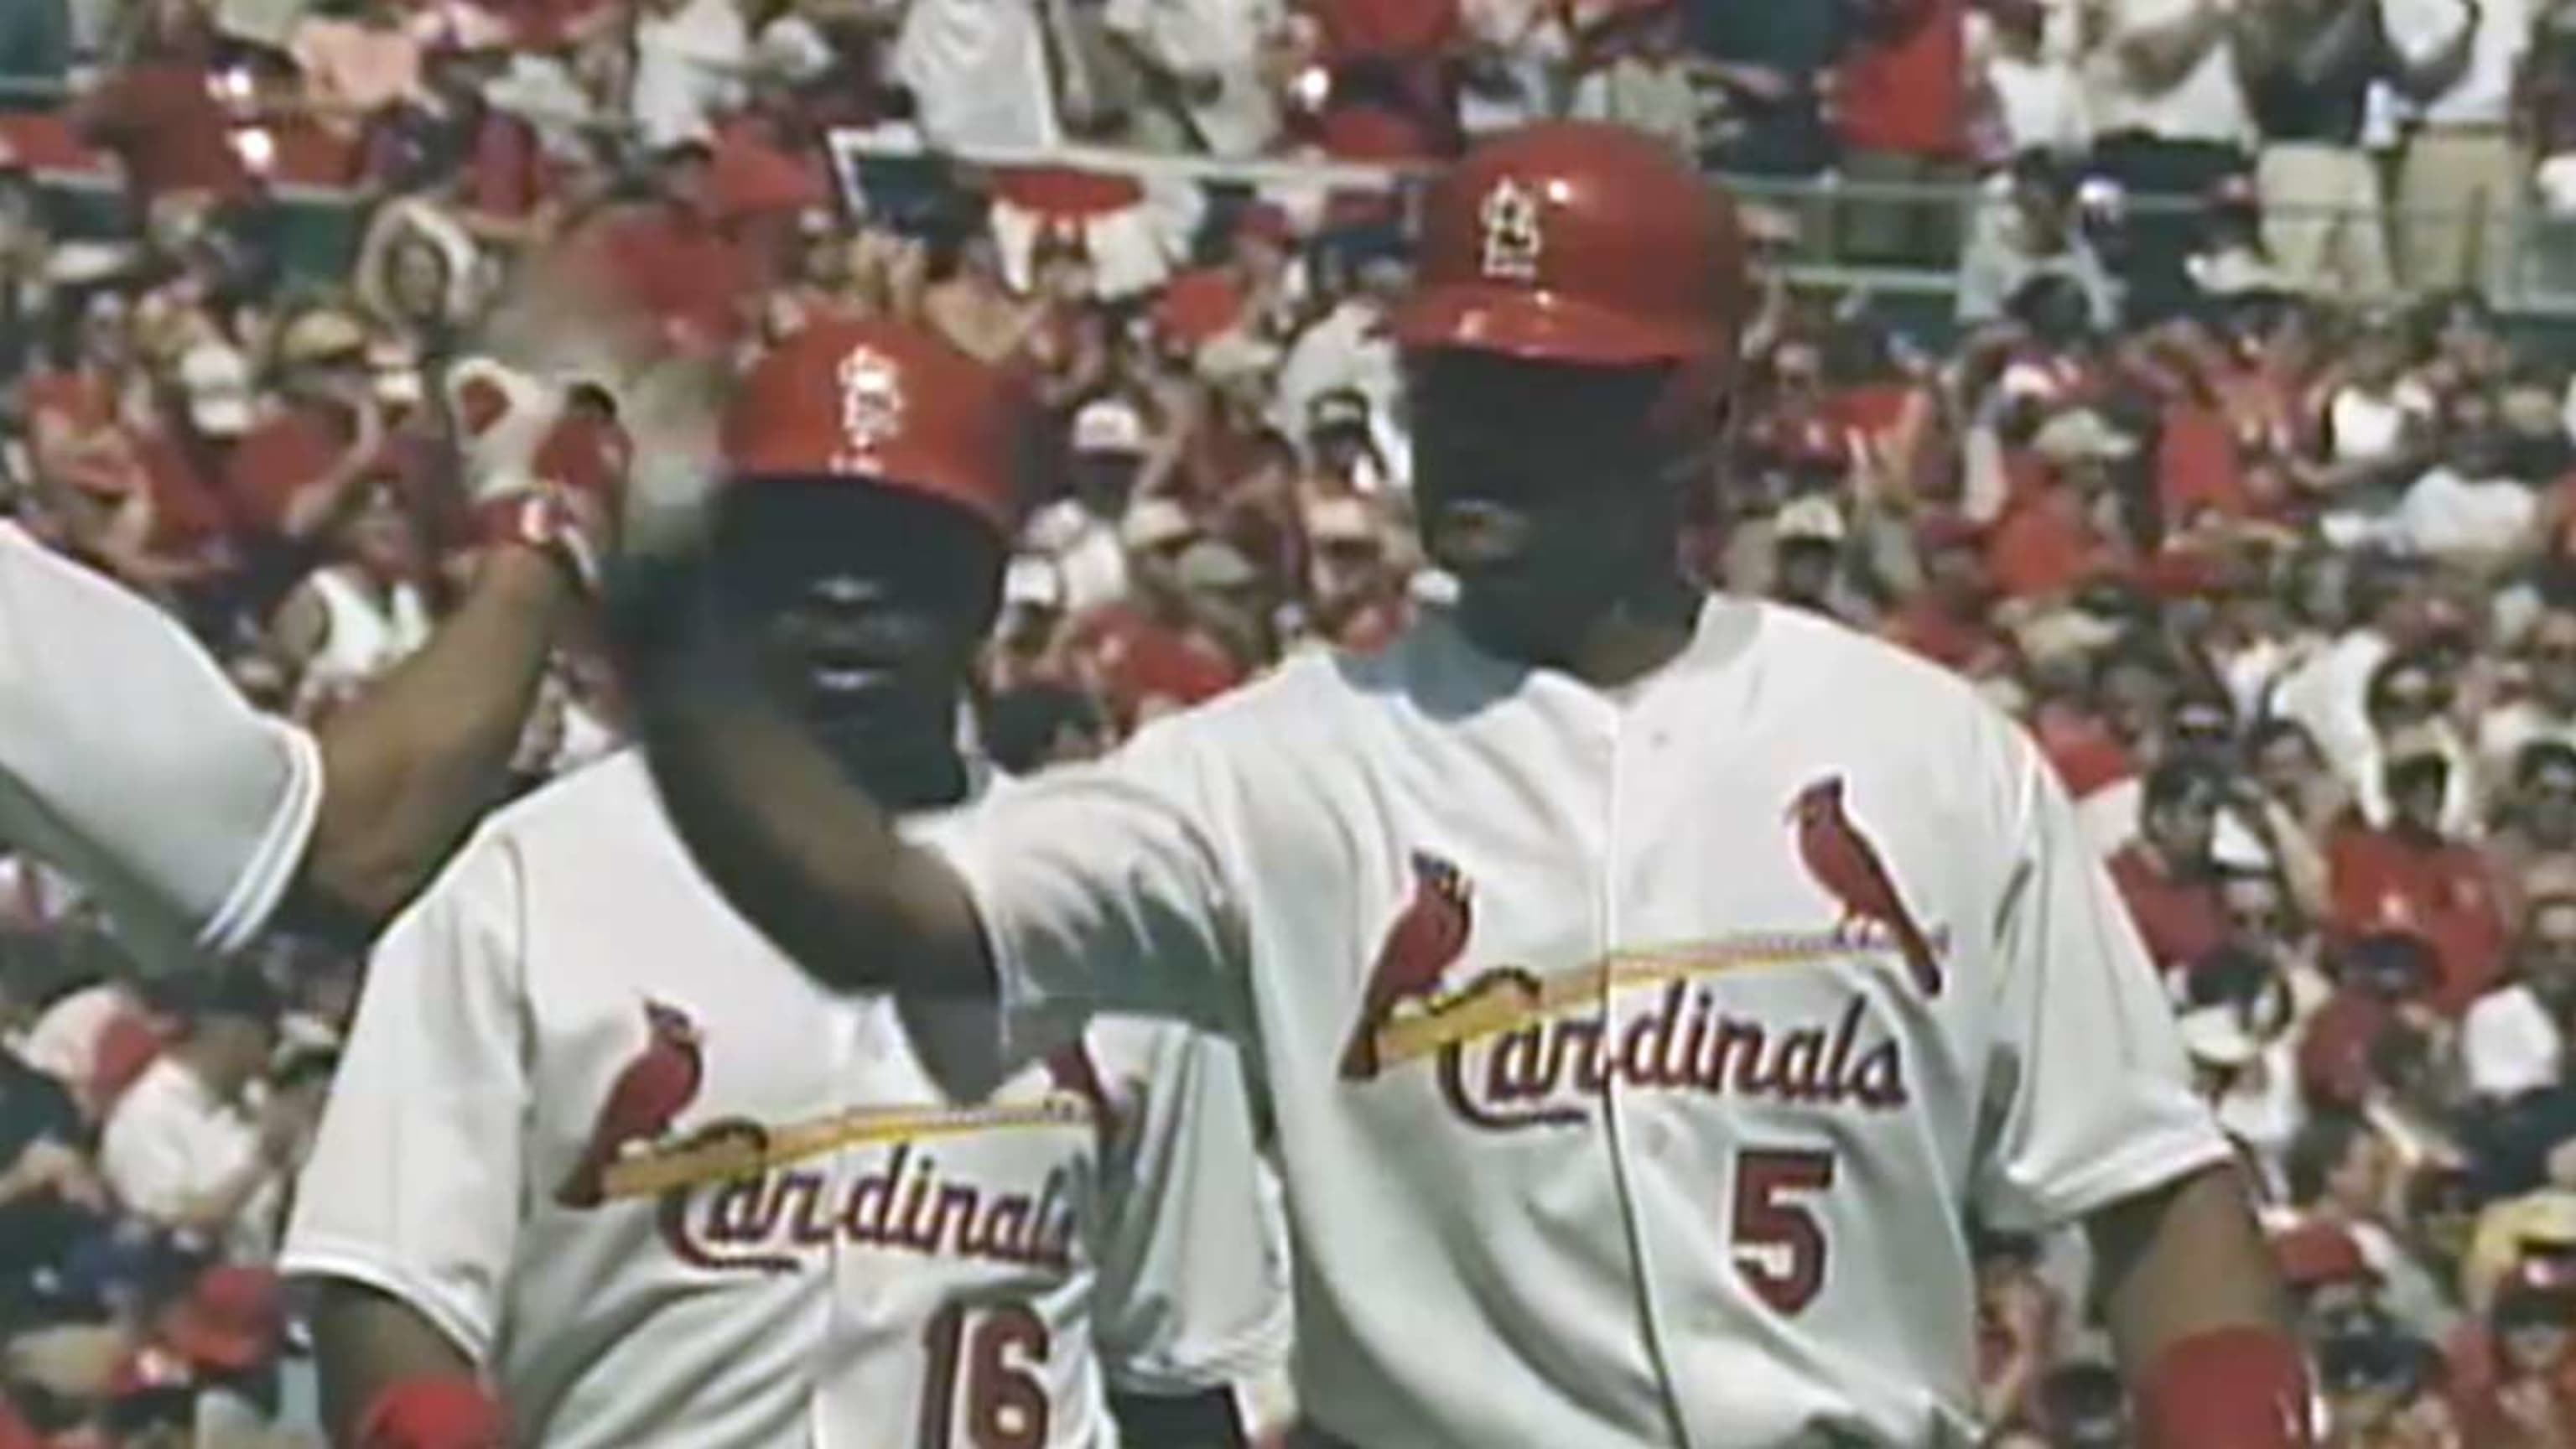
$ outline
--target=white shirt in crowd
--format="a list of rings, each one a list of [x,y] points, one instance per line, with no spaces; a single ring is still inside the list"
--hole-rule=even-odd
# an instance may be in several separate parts
[[[2407,437],[2409,424],[2428,425],[2434,414],[2434,401],[2418,381],[2404,378],[2382,394],[2349,385],[2336,389],[2327,406],[2328,435],[2333,459],[2337,462],[2377,460],[2393,456]]]
[[[2444,562],[2478,562],[2508,555],[2526,544],[2540,512],[2536,489],[2511,477],[2476,479],[2465,477],[2445,465],[2425,472],[2404,494],[2388,525],[2394,538],[2418,552]]]
[[[1616,695],[1483,655],[1439,609],[1373,658],[1302,656],[1218,703],[1155,723],[1108,761],[1043,777],[958,819],[939,838],[976,902],[1019,1050],[1036,1054],[1103,1009],[1222,1023],[1256,1041],[1300,1260],[1297,1367],[1316,1426],[1352,1445],[1973,1442],[1974,1370],[1956,1328],[1974,1311],[1965,1218],[2022,1231],[2068,1221],[2226,1158],[2229,1148],[2189,1086],[2171,1012],[2116,895],[2037,748],[1961,679],[1826,622],[1759,603],[1710,599],[1683,654]],[[1859,851],[1875,855],[1909,915],[1900,930],[1854,920],[1831,883]]]
[[[2560,1083],[2566,1065],[2562,1035],[2536,993],[2518,981],[2485,994],[2471,1005],[2462,1021],[2461,1052],[2470,1090],[2481,1097],[2501,1099]]]
[[[103,1127],[99,1159],[102,1175],[124,1205],[146,1219],[168,1222],[183,1218],[191,1201],[232,1181],[260,1160],[261,1148],[257,1123],[245,1107],[218,1099],[178,1054],[165,1052],[121,1095]],[[283,1183],[273,1175],[243,1201],[219,1236],[223,1253],[234,1261],[265,1262],[273,1258]]]
[[[1038,510],[1024,527],[1024,545],[1050,558],[1056,566],[1062,589],[1062,607],[1069,618],[1127,597],[1129,583],[1126,555],[1116,522],[1101,518],[1074,499],[1060,499]]]
[[[428,643],[435,628],[426,598],[417,585],[401,581],[388,586],[380,599],[355,577],[355,565],[320,567],[307,576],[306,583],[321,606],[324,628],[321,645],[306,665],[302,685],[307,697],[335,700],[349,699]]]
[[[889,999],[834,996],[787,963],[700,877],[660,812],[641,758],[625,754],[499,811],[379,945],[294,1215],[284,1268],[373,1286],[417,1310],[490,1374],[525,1441],[565,1449],[644,1445],[856,1446],[1009,1442],[1039,1449],[1108,1449],[1107,1391],[1173,1395],[1250,1387],[1285,1372],[1288,1284],[1277,1224],[1265,1216],[1241,1068],[1223,1040],[1164,1024],[1106,1020],[1049,1060],[953,1103],[932,1086],[921,1055],[943,1043],[991,1062],[991,1012],[907,1019]],[[737,1156],[689,1166],[707,1144],[778,1149],[748,1171]],[[616,1170],[677,1173],[641,1188],[619,1187]]]
[[[2011,152],[2041,149],[2069,155],[2079,154],[2089,146],[2092,130],[2083,81],[2075,67],[2062,58],[2043,54],[2027,59],[1996,51],[1985,58],[1983,76],[1992,95]]]
[[[2517,74],[2532,37],[2534,15],[2528,0],[2479,0],[2480,18],[2464,73],[2449,88],[2415,108],[2416,115],[2430,127],[2501,126],[2510,118]],[[2470,23],[2469,8],[2459,0],[2382,0],[2383,19],[2392,46],[2410,62],[2420,63],[2453,42],[2461,26]]]
[[[324,787],[319,750],[304,730],[254,711],[179,624],[148,602],[44,547],[13,524],[0,522],[0,838],[64,869],[89,887],[115,916],[121,938],[149,964],[179,964],[235,949],[263,926],[300,867]]]
[[[2299,659],[2279,677],[2271,692],[2271,708],[2303,726],[2331,766],[2347,780],[2358,780],[2376,754],[2376,739],[2366,708],[2368,680],[2395,648],[2377,629],[2355,628],[2328,640],[2311,635],[2294,642]]]
[[[2110,32],[2088,60],[2092,118],[2099,137],[2136,132],[2168,140],[2248,145],[2257,137],[2238,71],[2237,48],[2232,36],[2220,38],[2176,84],[2160,92],[2141,92],[2116,57],[2119,39],[2130,32],[2169,25],[2219,0],[2110,0]]]
[[[1260,67],[1265,41],[1281,29],[1287,17],[1277,0],[1106,0],[1101,22],[1112,32],[1125,36],[1164,68],[1182,76],[1211,73],[1222,82],[1212,98],[1188,101],[1187,112],[1200,142],[1211,155],[1244,159],[1262,154],[1278,134],[1281,114]]]
[[[715,117],[738,105],[744,93],[744,71],[750,55],[750,36],[736,0],[681,0],[677,8],[666,13],[656,6],[638,6],[635,20],[634,66],[629,99],[630,112],[648,146],[661,147],[709,136]]]
[[[947,147],[1045,148],[1058,144],[1062,136],[1053,100],[1043,23],[1033,0],[914,0],[904,12],[891,60],[892,72],[915,96],[921,133],[934,144]]]
[[[1303,437],[1314,398],[1339,389],[1357,390],[1369,403],[1373,440],[1395,474],[1388,481],[1400,490],[1410,488],[1410,439],[1403,425],[1403,381],[1397,351],[1385,332],[1383,311],[1370,299],[1347,298],[1296,337],[1281,364],[1270,413],[1271,423],[1291,438]]]

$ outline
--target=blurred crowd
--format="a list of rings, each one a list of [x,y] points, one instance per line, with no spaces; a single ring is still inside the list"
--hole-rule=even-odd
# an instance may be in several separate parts
[[[792,0],[358,0],[10,0],[0,14],[0,117],[0,505],[21,524],[169,607],[264,706],[309,718],[344,707],[430,633],[471,561],[443,378],[517,254],[540,241],[592,249],[678,346],[730,365],[819,316],[905,314],[1022,376],[1044,420],[1029,517],[976,693],[981,747],[1021,772],[1097,753],[1158,713],[1211,699],[1298,648],[1377,646],[1442,591],[1411,540],[1403,376],[1378,320],[1409,277],[1404,170],[1517,118],[1574,111],[1649,129],[1732,173],[1853,181],[1754,209],[1760,247],[1956,269],[1955,328],[1769,274],[1685,548],[1710,581],[1844,619],[1968,675],[2028,722],[2065,779],[2168,984],[2196,1070],[2261,1190],[2338,1449],[2576,1446],[2576,391],[2564,360],[2518,343],[2481,298],[2571,249],[2522,246],[2576,185],[2576,5],[2563,0],[1814,0],[1105,0]],[[203,982],[144,979],[69,881],[0,857],[0,1448],[300,1442],[294,1313],[266,1263],[355,987],[348,954],[293,937]],[[2086,1307],[2080,1242],[1981,1238],[1980,1385],[2003,1444],[2126,1444],[2119,1385]],[[564,655],[519,760],[528,786],[616,747],[617,685],[599,658]],[[1075,168],[1012,152],[1070,140],[1142,154],[1398,163],[1387,173]],[[319,272],[286,241],[296,185],[339,187],[361,220],[346,268]],[[1858,182],[1967,184],[1966,212]],[[112,207],[53,185],[94,167],[116,180]]]

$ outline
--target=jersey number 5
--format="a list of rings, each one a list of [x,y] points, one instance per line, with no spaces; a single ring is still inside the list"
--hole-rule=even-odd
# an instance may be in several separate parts
[[[1801,1197],[1832,1188],[1836,1174],[1836,1159],[1829,1150],[1747,1148],[1738,1153],[1733,1189],[1731,1233],[1733,1262],[1746,1283],[1770,1308],[1787,1317],[1801,1312],[1821,1292],[1828,1266],[1830,1245],[1821,1221]]]
[[[1039,1373],[1050,1353],[1051,1337],[1045,1322],[1023,1304],[1005,1303],[986,1305],[950,1304],[929,1321],[924,1339],[928,1362],[921,1416],[920,1449],[959,1449],[958,1428],[967,1449],[1043,1449],[1049,1441],[1050,1405]]]

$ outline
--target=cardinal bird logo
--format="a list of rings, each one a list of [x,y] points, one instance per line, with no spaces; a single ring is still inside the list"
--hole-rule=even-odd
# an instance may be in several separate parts
[[[1473,927],[1472,887],[1458,867],[1436,855],[1418,850],[1411,855],[1412,894],[1383,941],[1371,970],[1361,1012],[1341,1058],[1340,1073],[1345,1081],[1371,1081],[1380,1070],[1376,1036],[1400,1003],[1430,995],[1438,989],[1444,973],[1463,955]]]
[[[649,1000],[643,1007],[648,1041],[621,1070],[597,1116],[586,1149],[555,1191],[555,1202],[570,1209],[595,1208],[602,1202],[604,1177],[628,1145],[660,1139],[697,1096],[703,1083],[702,1035],[694,1023],[681,1009]]]
[[[1878,851],[1847,812],[1844,779],[1834,775],[1806,786],[1796,797],[1787,815],[1797,827],[1797,846],[1804,866],[1817,883],[1834,896],[1843,914],[1837,932],[1872,923],[1884,928],[1895,941],[1916,985],[1929,997],[1940,994],[1944,975],[1935,949],[1903,901]]]

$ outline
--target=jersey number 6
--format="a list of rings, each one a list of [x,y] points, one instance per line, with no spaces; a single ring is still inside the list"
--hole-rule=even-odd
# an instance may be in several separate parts
[[[1023,1304],[1003,1303],[987,1305],[949,1304],[929,1322],[925,1334],[927,1369],[921,1416],[920,1449],[959,1449],[957,1416],[963,1399],[962,1443],[968,1449],[1042,1449],[1049,1442],[1050,1404],[1038,1372],[1050,1354],[1051,1338],[1045,1322]]]
[[[1733,1262],[1749,1288],[1775,1311],[1792,1317],[1811,1303],[1824,1285],[1830,1246],[1823,1226],[1813,1210],[1798,1198],[1832,1188],[1836,1174],[1836,1159],[1829,1150],[1747,1148],[1738,1153],[1733,1187],[1731,1232]]]

